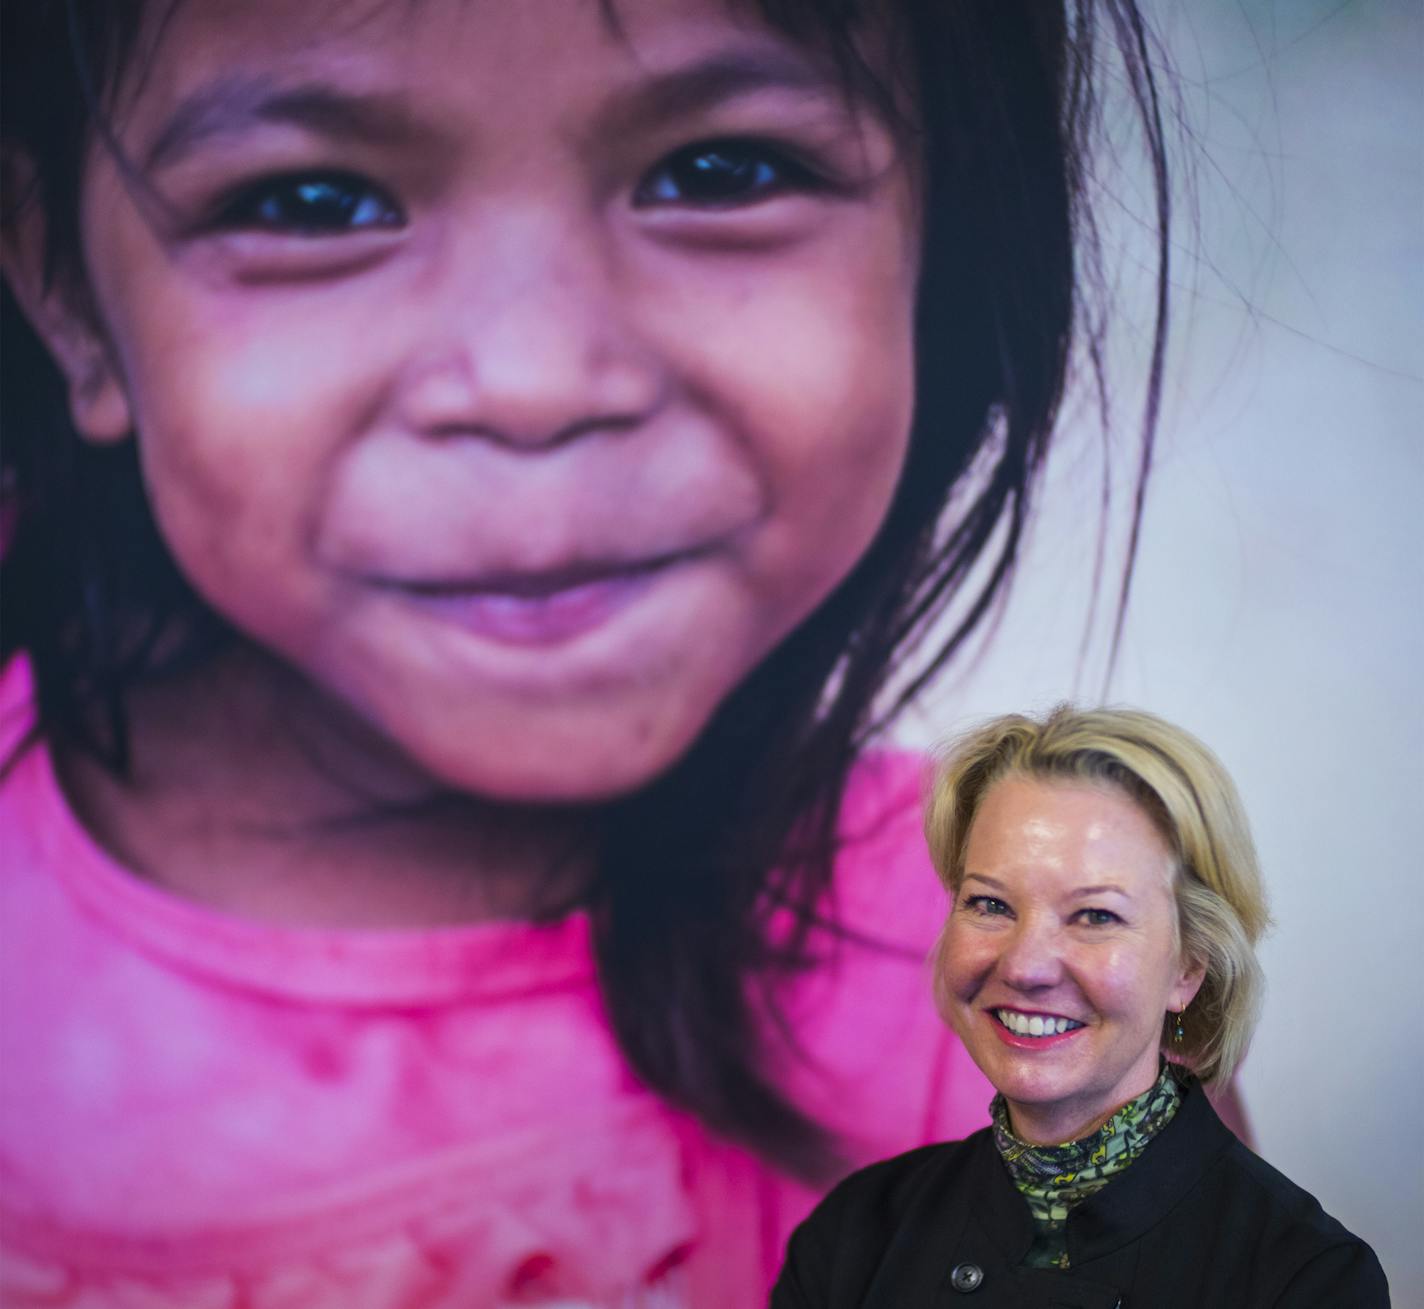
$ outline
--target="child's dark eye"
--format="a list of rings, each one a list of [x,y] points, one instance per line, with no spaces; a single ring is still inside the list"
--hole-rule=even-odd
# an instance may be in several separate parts
[[[253,228],[303,236],[324,236],[377,228],[400,227],[405,218],[393,201],[380,189],[354,175],[334,172],[301,174],[267,179],[244,188],[219,208],[215,225],[231,228]]]
[[[753,141],[728,140],[702,143],[679,150],[645,177],[634,196],[638,205],[676,204],[730,206],[759,200],[788,189],[808,188],[817,182],[813,173],[772,146]]]

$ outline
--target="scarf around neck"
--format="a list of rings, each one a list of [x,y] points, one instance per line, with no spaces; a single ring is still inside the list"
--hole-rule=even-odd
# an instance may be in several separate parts
[[[1081,1139],[1058,1145],[1034,1145],[1019,1140],[1010,1129],[1007,1104],[1002,1095],[996,1095],[991,1104],[993,1141],[1018,1191],[1027,1202],[1034,1222],[1035,1238],[1024,1263],[1029,1267],[1067,1269],[1066,1222],[1071,1209],[1104,1187],[1117,1174],[1130,1165],[1174,1116],[1181,1101],[1182,1090],[1171,1066],[1165,1063],[1155,1085],[1117,1111],[1094,1132]]]

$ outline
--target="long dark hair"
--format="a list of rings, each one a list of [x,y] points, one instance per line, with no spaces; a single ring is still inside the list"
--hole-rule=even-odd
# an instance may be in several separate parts
[[[628,1061],[650,1088],[790,1171],[815,1178],[833,1164],[834,1144],[778,1092],[765,1042],[778,977],[805,963],[833,868],[837,814],[851,767],[865,747],[978,627],[1011,575],[1065,385],[1071,348],[1086,333],[1089,358],[1099,341],[1079,288],[1096,283],[1095,238],[1086,201],[1087,155],[1097,112],[1095,69],[1106,37],[1139,115],[1156,189],[1158,272],[1155,340],[1137,463],[1132,545],[1150,459],[1166,323],[1168,196],[1162,123],[1144,21],[1132,0],[899,0],[761,0],[772,25],[828,46],[851,76],[863,74],[861,37],[890,14],[915,104],[908,125],[926,166],[925,231],[917,326],[917,408],[906,466],[884,526],[850,576],[722,705],[684,759],[636,794],[609,805],[601,866],[589,895],[607,1010]],[[5,288],[3,310],[4,525],[9,533],[0,601],[0,657],[26,650],[36,677],[39,731],[92,752],[118,773],[126,768],[125,688],[210,652],[227,634],[179,575],[151,520],[132,442],[102,449],[79,440],[69,423],[61,378]],[[106,128],[102,107],[130,56],[142,0],[34,0],[5,8],[3,105],[8,211],[33,202],[44,211],[49,275],[83,288],[77,214],[84,150]],[[925,644],[952,599],[958,617],[934,649]],[[771,915],[795,926],[772,939]],[[23,189],[10,162],[25,160]]]

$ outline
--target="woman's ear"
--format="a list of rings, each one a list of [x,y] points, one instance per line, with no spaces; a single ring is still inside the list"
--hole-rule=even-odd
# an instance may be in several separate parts
[[[1169,994],[1168,1009],[1173,1012],[1180,1012],[1188,1007],[1200,989],[1205,977],[1206,967],[1205,961],[1186,959],[1174,986]]]
[[[81,436],[96,443],[115,443],[126,438],[132,431],[132,417],[126,389],[87,289],[79,274],[46,278],[44,221],[38,205],[32,201],[6,225],[0,243],[0,268],[23,313],[48,349],[66,381],[72,422]],[[7,192],[22,195],[28,187],[13,185],[18,171],[9,160],[4,170]]]

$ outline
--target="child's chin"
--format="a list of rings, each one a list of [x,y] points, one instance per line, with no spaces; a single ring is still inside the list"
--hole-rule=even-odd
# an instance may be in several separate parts
[[[571,740],[560,734],[550,741],[531,731],[516,740],[506,738],[502,748],[456,751],[424,760],[429,771],[447,785],[472,795],[512,804],[591,805],[615,800],[642,788],[674,764],[689,744],[682,739],[616,743],[607,739]]]

